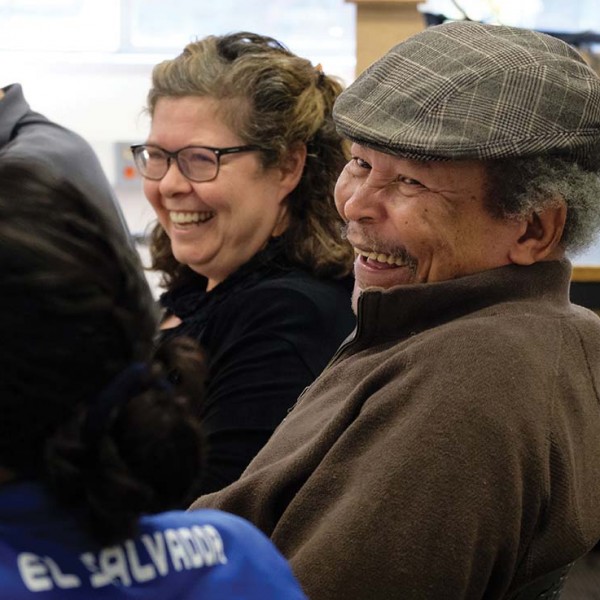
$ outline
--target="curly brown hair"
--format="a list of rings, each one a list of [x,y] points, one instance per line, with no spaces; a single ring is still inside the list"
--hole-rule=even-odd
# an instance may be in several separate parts
[[[218,100],[220,115],[228,126],[239,134],[246,144],[261,146],[262,164],[265,168],[284,163],[289,151],[300,143],[307,146],[307,158],[300,182],[287,199],[290,222],[283,236],[285,251],[288,259],[319,277],[344,277],[351,272],[354,257],[352,247],[340,237],[341,219],[337,213],[333,199],[336,180],[348,158],[346,143],[337,132],[332,117],[333,103],[342,90],[341,83],[312,65],[310,61],[295,55],[275,39],[247,32],[240,32],[221,36],[210,36],[188,44],[180,55],[154,66],[151,86],[148,96],[148,111],[152,117],[159,98],[192,96],[209,97]],[[191,271],[188,267],[177,262],[172,253],[170,241],[163,228],[157,223],[150,236],[151,268],[163,272],[162,286],[170,289],[182,282]]]

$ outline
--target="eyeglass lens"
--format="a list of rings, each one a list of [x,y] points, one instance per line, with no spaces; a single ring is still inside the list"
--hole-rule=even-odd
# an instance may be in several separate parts
[[[178,167],[182,174],[189,179],[197,181],[206,181],[216,177],[218,170],[218,157],[214,152],[208,149],[199,147],[191,147],[180,150],[176,155]],[[150,179],[159,180],[168,172],[170,156],[159,148],[147,146],[138,149],[135,155],[136,163],[142,175]]]

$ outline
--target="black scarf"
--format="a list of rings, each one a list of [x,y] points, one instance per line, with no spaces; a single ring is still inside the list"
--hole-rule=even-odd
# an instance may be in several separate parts
[[[245,264],[210,291],[206,290],[207,278],[195,273],[185,284],[164,293],[160,296],[160,304],[166,310],[167,314],[172,314],[181,319],[182,324],[172,329],[162,330],[159,335],[159,341],[164,341],[176,336],[187,335],[196,339],[205,327],[215,309],[228,297],[254,285],[258,281],[288,272],[296,267],[286,258],[282,238],[272,238],[266,247],[260,251]]]

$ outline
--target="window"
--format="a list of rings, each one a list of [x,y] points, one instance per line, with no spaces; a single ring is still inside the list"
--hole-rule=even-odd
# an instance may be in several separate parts
[[[143,55],[171,55],[180,51],[187,42],[211,34],[221,34],[237,30],[247,30],[276,37],[294,52],[323,65],[328,72],[339,75],[348,82],[354,75],[355,53],[355,6],[342,0],[278,0],[272,3],[261,0],[222,0],[207,2],[189,0],[0,0],[0,50],[19,50],[49,52],[98,53],[127,56],[131,62],[144,61]]]
[[[43,1],[29,0],[0,0],[0,49],[7,50],[113,52],[119,49],[120,2],[116,0],[89,1],[83,0],[47,0]]]
[[[428,0],[418,7],[423,12],[433,14],[441,14],[454,19],[462,19],[466,14],[471,20],[530,28],[542,31],[570,33],[594,30],[600,34],[600,13],[597,6],[597,0],[579,0],[575,2],[565,2],[565,0]]]

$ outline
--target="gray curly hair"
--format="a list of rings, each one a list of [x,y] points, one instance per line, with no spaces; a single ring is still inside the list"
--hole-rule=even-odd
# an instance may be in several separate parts
[[[522,218],[527,215],[565,203],[567,207],[567,218],[561,241],[562,248],[570,254],[576,254],[591,245],[600,229],[600,168],[600,164],[588,169],[575,162],[565,158],[552,156],[537,156],[496,160],[487,162],[487,185],[486,202],[489,212],[499,218]]]

